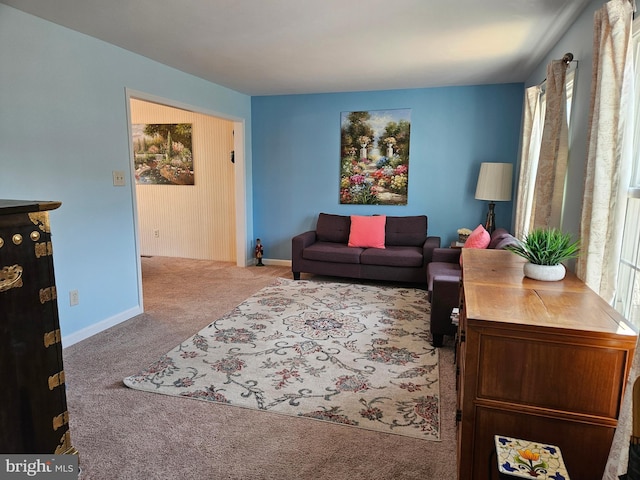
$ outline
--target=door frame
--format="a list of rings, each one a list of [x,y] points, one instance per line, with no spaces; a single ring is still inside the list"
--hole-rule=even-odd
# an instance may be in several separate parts
[[[240,267],[247,267],[247,247],[246,243],[248,228],[248,219],[246,199],[247,190],[246,184],[245,131],[245,119],[214,111],[128,88],[125,88],[127,125],[129,148],[130,185],[133,211],[135,253],[137,263],[136,267],[138,280],[138,299],[141,310],[144,312],[142,288],[142,279],[141,256],[139,225],[137,200],[135,180],[135,170],[131,124],[131,106],[130,102],[131,98],[214,117],[233,122],[234,138],[235,189],[236,259],[236,265]]]

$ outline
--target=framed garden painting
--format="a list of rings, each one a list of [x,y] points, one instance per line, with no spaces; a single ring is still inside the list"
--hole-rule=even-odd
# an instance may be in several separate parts
[[[388,110],[341,112],[341,158],[340,181],[340,204],[351,204],[407,205],[408,190],[410,127],[411,109],[392,109]]]
[[[132,124],[132,137],[134,153],[135,178],[137,184],[190,185],[194,185],[194,175],[192,151],[192,124]]]

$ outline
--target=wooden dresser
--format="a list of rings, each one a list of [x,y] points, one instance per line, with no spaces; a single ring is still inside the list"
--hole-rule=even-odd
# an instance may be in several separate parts
[[[601,480],[613,437],[623,393],[636,342],[636,335],[619,314],[571,272],[560,282],[542,282],[525,278],[522,271],[524,260],[509,251],[464,249],[460,323],[457,348],[458,426],[458,480],[480,480],[498,478],[494,449],[494,434],[556,445],[561,449],[571,480]]]
[[[29,202],[0,200],[0,370],[2,374],[2,387],[0,391],[0,453],[54,454],[77,453],[71,444],[69,430],[60,332],[48,211],[60,207],[60,202]]]

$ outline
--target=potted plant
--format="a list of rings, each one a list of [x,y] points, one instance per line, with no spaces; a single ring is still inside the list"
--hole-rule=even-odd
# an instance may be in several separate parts
[[[577,257],[579,252],[579,241],[572,241],[570,234],[565,234],[556,229],[548,229],[538,228],[533,230],[515,245],[510,245],[507,249],[529,261],[524,266],[524,275],[537,280],[554,281],[563,279],[566,273],[565,267],[561,262]]]

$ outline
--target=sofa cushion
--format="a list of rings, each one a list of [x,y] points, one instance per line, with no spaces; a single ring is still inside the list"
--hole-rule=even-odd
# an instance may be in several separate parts
[[[351,215],[351,225],[348,246],[353,247],[374,248],[381,249],[385,249],[385,230],[386,216],[382,215],[376,216],[363,216]]]
[[[490,235],[483,225],[478,225],[469,236],[464,244],[464,248],[474,248],[483,249],[487,248],[489,244],[491,239]]]
[[[320,213],[317,221],[316,230],[317,240],[324,242],[333,242],[342,243],[346,245],[349,237],[351,220],[349,216]]]
[[[399,217],[387,216],[386,227],[385,246],[423,246],[427,237],[427,217],[423,215],[421,216],[409,216]]]
[[[317,242],[312,245],[305,248],[302,253],[302,258],[309,260],[338,263],[349,263],[356,264],[360,263],[360,257],[363,251],[363,248],[353,247],[349,247],[345,244],[333,242]]]
[[[422,247],[406,246],[387,246],[387,249],[365,249],[360,256],[360,261],[362,264],[386,266],[401,267],[422,267],[423,263],[423,252]]]

